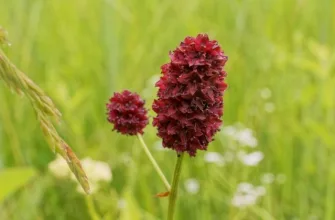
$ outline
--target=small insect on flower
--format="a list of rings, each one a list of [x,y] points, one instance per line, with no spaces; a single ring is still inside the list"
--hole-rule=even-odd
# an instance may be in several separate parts
[[[130,135],[143,134],[143,130],[148,123],[147,111],[144,107],[145,102],[141,99],[139,95],[131,92],[127,90],[122,91],[124,92],[118,93],[114,93],[114,96],[109,99],[109,103],[106,104],[107,109],[108,121],[114,125],[113,129],[122,134]]]

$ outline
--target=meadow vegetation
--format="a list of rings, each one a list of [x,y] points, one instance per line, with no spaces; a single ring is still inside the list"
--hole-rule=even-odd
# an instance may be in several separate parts
[[[51,97],[62,114],[61,123],[55,128],[81,159],[103,162],[103,166],[108,165],[112,175],[102,175],[103,180],[92,196],[98,214],[106,219],[137,220],[157,220],[166,218],[168,198],[158,198],[153,195],[164,191],[164,186],[144,154],[136,137],[126,137],[111,131],[112,127],[106,120],[106,103],[113,92],[127,89],[136,92],[146,99],[146,108],[150,109],[157,91],[154,85],[160,75],[160,66],[169,61],[168,52],[174,49],[185,37],[205,33],[217,40],[229,58],[225,68],[228,74],[226,80],[229,86],[225,93],[224,125],[206,151],[199,151],[194,159],[185,155],[175,219],[210,220],[228,219],[245,220],[263,219],[294,220],[335,220],[335,65],[335,2],[330,0],[313,1],[309,0],[230,0],[139,1],[129,0],[48,0],[0,0],[0,25],[6,29],[11,46],[4,47],[4,51],[12,62],[32,79]],[[20,220],[31,219],[92,219],[92,214],[87,207],[85,197],[71,178],[61,178],[53,173],[50,164],[56,157],[50,149],[28,100],[15,94],[0,81],[0,219]],[[154,127],[148,126],[145,130],[144,139],[170,181],[176,158],[175,151],[163,149]],[[150,121],[156,115],[150,110]]]

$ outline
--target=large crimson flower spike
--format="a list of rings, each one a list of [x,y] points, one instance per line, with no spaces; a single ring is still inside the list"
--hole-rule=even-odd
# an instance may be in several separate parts
[[[170,54],[170,62],[161,66],[162,74],[160,79],[155,86],[159,88],[158,95],[158,99],[154,101],[152,108],[157,114],[153,121],[153,125],[158,128],[158,136],[162,138],[164,147],[175,149],[177,153],[188,152],[190,156],[195,156],[197,150],[206,150],[208,145],[212,140],[222,123],[221,117],[223,114],[223,94],[228,85],[224,81],[226,73],[223,69],[227,59],[216,40],[210,40],[206,34],[199,34],[196,38],[192,37],[186,37],[184,41]]]

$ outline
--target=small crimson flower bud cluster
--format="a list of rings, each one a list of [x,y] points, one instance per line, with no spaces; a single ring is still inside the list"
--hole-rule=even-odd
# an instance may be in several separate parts
[[[135,135],[138,133],[143,134],[143,130],[148,123],[147,111],[144,107],[144,102],[138,94],[126,90],[121,93],[114,93],[114,96],[110,98],[109,103],[106,104],[107,109],[108,121],[114,125],[114,130],[122,134],[131,135]]]

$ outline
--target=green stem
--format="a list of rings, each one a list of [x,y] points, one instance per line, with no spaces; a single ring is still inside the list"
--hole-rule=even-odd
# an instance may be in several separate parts
[[[159,166],[154,158],[150,152],[148,148],[143,139],[141,134],[137,134],[137,135],[144,150],[150,161],[154,167],[154,168],[159,176],[163,182],[167,190],[170,191],[171,189],[171,187],[165,176]]]
[[[86,195],[88,196],[85,196],[85,200],[87,205],[88,211],[89,214],[92,220],[99,220],[101,219],[97,213],[97,211],[96,211],[92,197],[90,195]]]
[[[177,162],[175,167],[173,179],[171,192],[169,197],[168,216],[168,220],[173,220],[174,213],[176,200],[177,199],[178,185],[181,172],[182,163],[183,159],[184,153],[180,153],[182,154],[178,154],[178,157]]]

